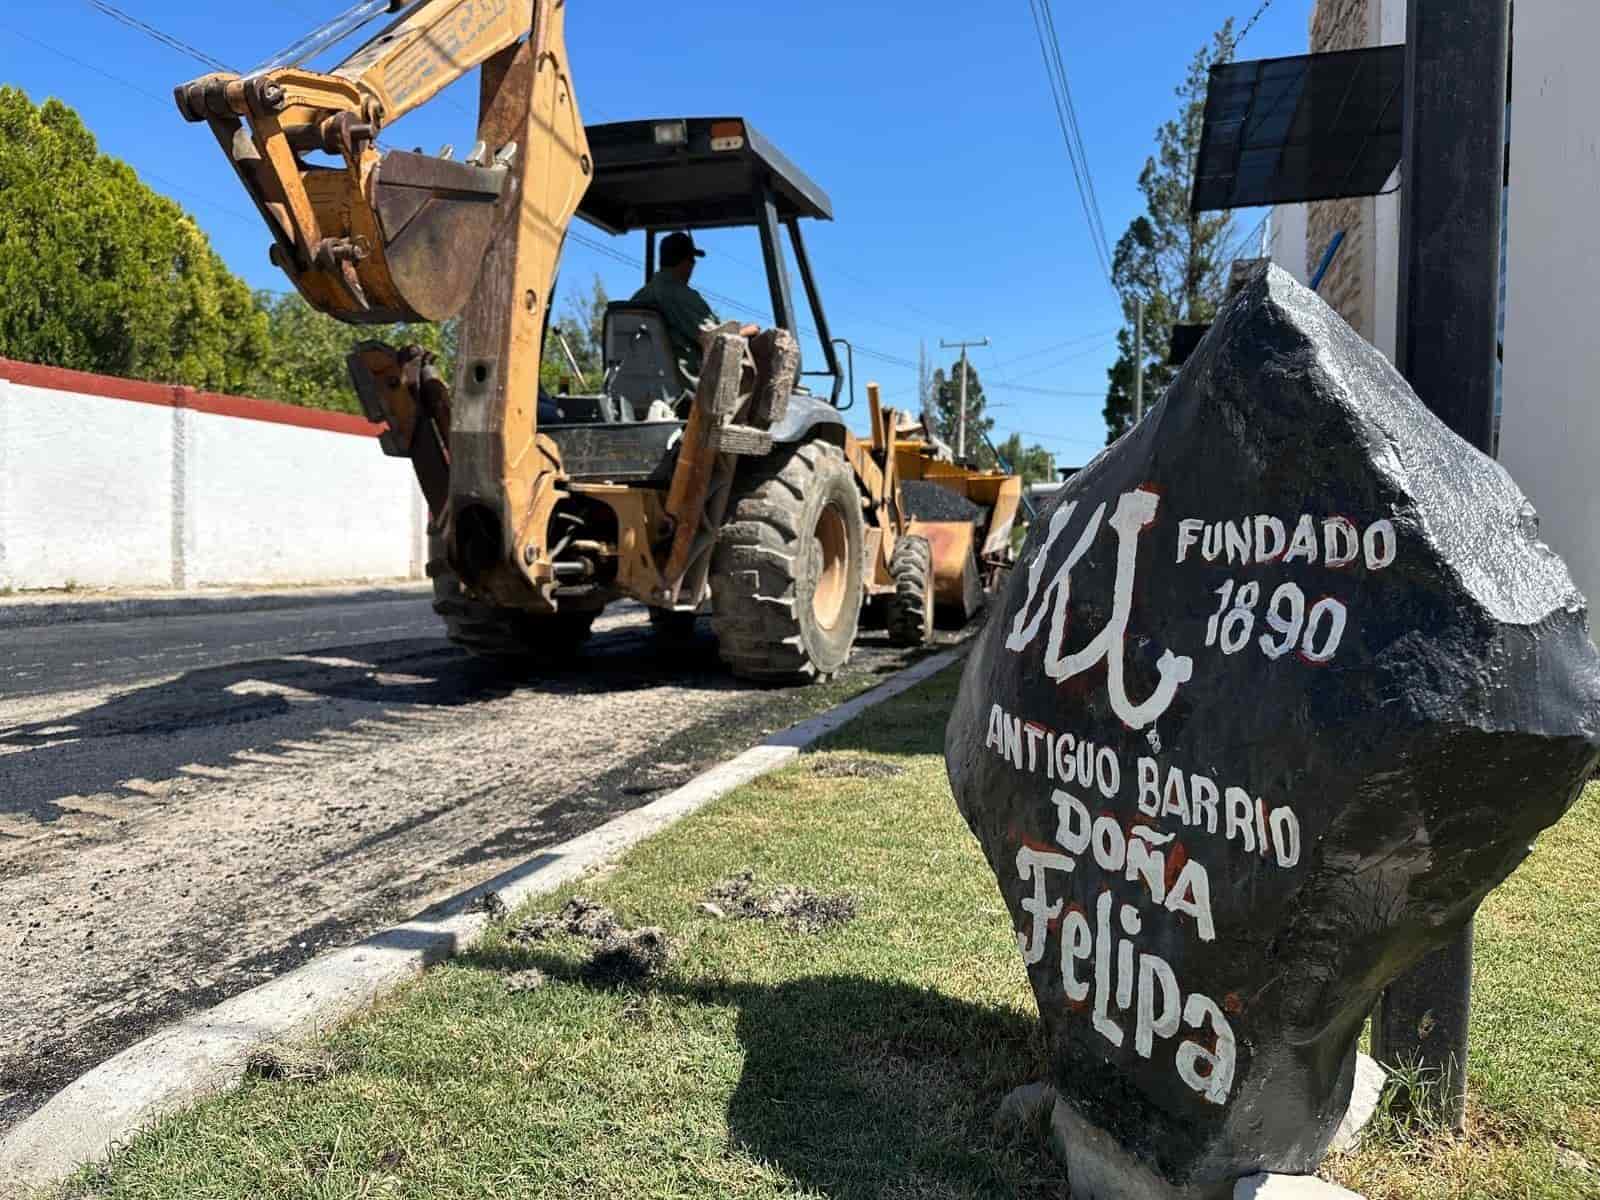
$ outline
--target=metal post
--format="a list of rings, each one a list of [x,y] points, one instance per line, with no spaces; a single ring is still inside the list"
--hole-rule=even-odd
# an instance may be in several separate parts
[[[1144,306],[1142,298],[1136,300],[1135,388],[1134,405],[1134,419],[1136,424],[1143,420],[1143,344]]]
[[[968,389],[968,367],[967,350],[963,346],[961,356],[960,395],[959,404],[957,462],[965,461],[965,442]]]
[[[1396,362],[1423,402],[1451,428],[1485,453],[1492,453],[1506,94],[1510,29],[1508,0],[1408,0]],[[1463,1128],[1473,943],[1470,923],[1452,943],[1425,959],[1386,990],[1373,1017],[1374,1055],[1387,1066],[1419,1066],[1438,1082],[1438,1105],[1457,1130]]]
[[[961,349],[959,407],[957,429],[956,461],[960,462],[965,460],[965,441],[967,406],[968,347],[982,346],[987,347],[990,340],[986,337],[980,340],[951,342],[941,339],[941,348],[957,348]]]

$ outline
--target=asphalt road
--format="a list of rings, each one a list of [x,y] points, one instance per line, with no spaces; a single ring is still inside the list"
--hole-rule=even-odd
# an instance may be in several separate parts
[[[334,647],[411,639],[441,639],[438,620],[421,598],[317,604],[283,610],[75,623],[20,629],[0,629],[0,703],[21,697],[114,685],[192,669]]]
[[[913,657],[868,634],[841,679],[824,688],[764,690],[736,682],[718,665],[711,636],[674,657],[656,646],[642,608],[624,605],[602,616],[592,645],[568,668],[514,679],[451,648],[422,598],[0,631],[0,1122],[1,1132],[78,1074],[164,1024],[391,923],[658,795],[771,732],[864,688]]]

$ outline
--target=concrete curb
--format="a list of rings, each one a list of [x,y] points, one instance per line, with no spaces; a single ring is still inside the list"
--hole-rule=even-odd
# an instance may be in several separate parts
[[[571,840],[545,850],[528,861],[359,944],[325,955],[290,973],[162,1030],[81,1076],[0,1140],[0,1187],[39,1188],[61,1180],[82,1165],[102,1160],[145,1126],[204,1097],[238,1085],[250,1050],[264,1044],[304,1039],[353,1016],[432,965],[469,949],[483,934],[489,917],[472,907],[485,894],[496,891],[509,907],[559,888],[734,789],[776,769],[866,711],[906,691],[960,660],[969,648],[964,644],[908,667],[875,688],[823,714],[782,731],[662,797]]]
[[[431,584],[424,581],[374,586],[202,594],[135,596],[65,600],[0,600],[0,629],[35,627],[79,622],[131,620],[140,618],[263,611],[342,604],[420,599],[431,594]]]

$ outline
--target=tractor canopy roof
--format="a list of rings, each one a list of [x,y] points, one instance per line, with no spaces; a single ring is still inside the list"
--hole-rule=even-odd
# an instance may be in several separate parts
[[[595,172],[578,212],[588,222],[614,235],[637,230],[695,229],[760,224],[764,196],[770,195],[780,222],[800,218],[832,220],[832,205],[825,192],[796,167],[761,134],[741,118],[674,118],[590,125],[586,128]]]

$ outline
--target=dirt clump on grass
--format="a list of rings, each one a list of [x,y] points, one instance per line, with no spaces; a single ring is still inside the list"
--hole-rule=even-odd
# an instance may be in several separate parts
[[[594,952],[581,971],[587,983],[603,986],[619,986],[639,982],[657,975],[665,968],[670,958],[672,946],[664,931],[656,926],[632,930],[619,930],[606,939]]]
[[[810,770],[814,777],[824,778],[880,779],[897,777],[905,773],[906,767],[880,759],[864,757],[836,757],[830,756],[816,761]]]
[[[713,886],[707,893],[707,902],[732,918],[782,922],[795,932],[819,934],[847,923],[856,916],[856,901],[848,895],[824,895],[807,888],[790,885],[781,885],[765,892],[757,891],[753,869],[747,869]]]
[[[510,930],[507,937],[514,943],[538,942],[561,934],[594,943],[594,949],[579,973],[587,983],[602,986],[618,986],[639,982],[659,974],[670,960],[673,944],[662,929],[655,927],[632,929],[621,924],[612,909],[582,897],[572,897],[556,914],[537,917]],[[543,985],[544,976],[538,971],[525,971],[509,977],[506,984],[512,991],[529,991]],[[540,975],[538,982],[531,981],[531,975]]]
[[[510,930],[507,936],[514,942],[522,943],[547,940],[553,936],[564,934],[589,940],[600,941],[610,937],[621,928],[612,909],[579,896],[574,896],[555,914],[538,916]]]
[[[469,912],[480,912],[486,914],[490,922],[494,924],[502,923],[509,914],[509,908],[500,894],[496,891],[489,891],[476,898],[468,908]]]

